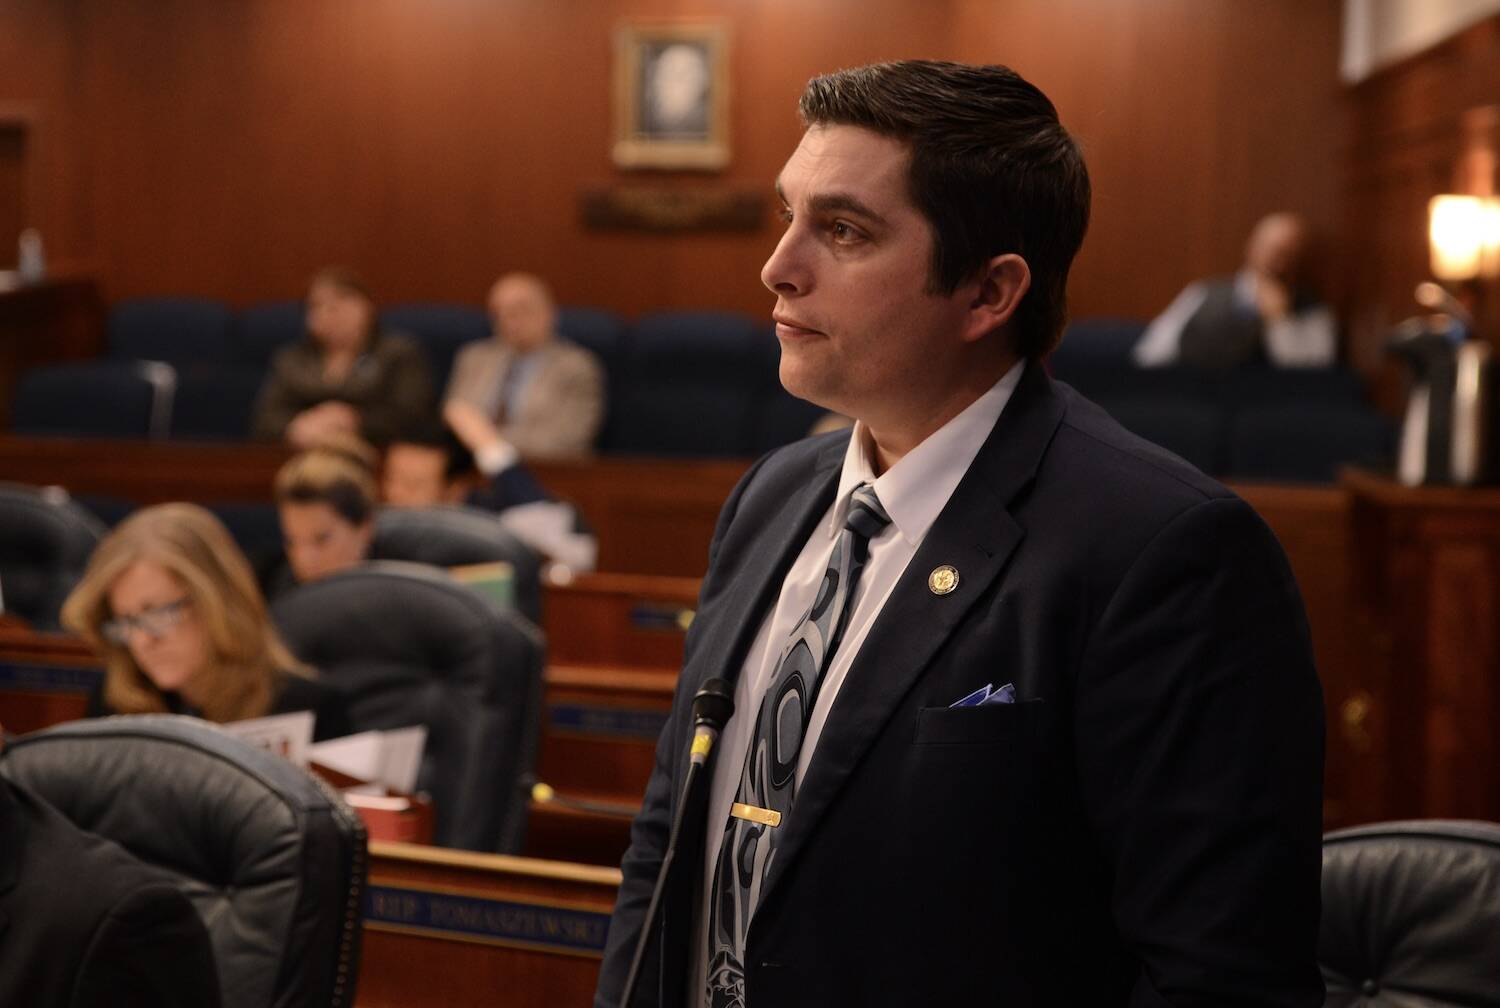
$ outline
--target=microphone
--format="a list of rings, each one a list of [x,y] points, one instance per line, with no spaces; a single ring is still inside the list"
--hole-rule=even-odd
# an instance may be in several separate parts
[[[726,680],[715,678],[707,681],[694,697],[691,709],[695,732],[691,752],[691,762],[695,767],[704,765],[721,731],[733,713],[733,688]]]
[[[661,897],[674,860],[685,813],[701,783],[702,775],[700,771],[706,764],[713,747],[724,726],[732,716],[734,708],[732,684],[720,678],[707,680],[694,696],[691,708],[694,731],[689,763],[654,889],[639,932],[633,957],[619,1003],[619,1008],[628,1008],[633,997],[640,970],[660,907]]]

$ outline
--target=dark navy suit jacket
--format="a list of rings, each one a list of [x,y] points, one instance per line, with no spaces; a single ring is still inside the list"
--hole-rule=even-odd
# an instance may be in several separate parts
[[[903,574],[849,670],[801,784],[747,940],[745,996],[750,1007],[992,1004],[1005,1007],[1321,1006],[1324,993],[1315,957],[1319,912],[1323,715],[1303,607],[1282,549],[1246,503],[1178,459],[1126,432],[1095,406],[1032,365],[961,483]],[[841,432],[783,448],[761,460],[737,486],[722,511],[674,705],[626,859],[595,1004],[616,1005],[659,865],[688,757],[690,699],[708,677],[736,678],[747,649],[791,562],[832,500],[849,433]],[[701,897],[705,833],[702,807],[686,810],[683,839],[635,1005],[699,1005],[684,989],[694,966],[693,919]],[[1014,682],[1019,703],[953,709],[949,705],[984,684]],[[929,572],[946,563],[960,572],[958,589],[941,596],[928,589]]]

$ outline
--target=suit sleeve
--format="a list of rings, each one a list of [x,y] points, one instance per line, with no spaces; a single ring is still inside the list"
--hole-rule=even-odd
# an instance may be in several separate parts
[[[1271,533],[1246,503],[1232,498],[1204,502],[1175,517],[1138,556],[1101,615],[1079,673],[1075,729],[1080,786],[1088,822],[1112,872],[1112,909],[1120,933],[1141,964],[1131,1008],[1174,1006],[1321,1006],[1324,992],[1317,963],[1323,757],[1322,701],[1301,601],[1283,553]]]
[[[134,889],[106,916],[91,939],[81,965],[72,1003],[75,1008],[109,1005],[115,1008],[215,1008],[221,1003],[218,977],[213,951],[205,926],[186,896],[169,884],[151,884]]]
[[[678,683],[671,715],[658,740],[653,771],[643,799],[642,809],[632,825],[631,841],[620,866],[623,876],[610,926],[594,1002],[595,1008],[618,1008],[642,924],[665,854],[678,787],[675,775],[680,749],[674,726],[687,723],[692,701],[692,682],[684,675]],[[742,495],[761,465],[757,462],[738,483],[721,510],[709,551],[709,572],[700,595],[699,613],[686,643],[686,663],[692,660],[702,614],[716,582],[714,576],[720,548]],[[635,1005],[655,1005],[652,993],[661,985],[656,957],[648,955],[637,983]],[[699,867],[679,859],[675,864],[678,870],[696,871]]]

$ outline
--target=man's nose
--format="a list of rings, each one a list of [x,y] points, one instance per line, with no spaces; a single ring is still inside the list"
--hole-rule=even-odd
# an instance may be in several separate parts
[[[799,240],[790,228],[783,235],[762,269],[761,278],[764,285],[772,292],[781,295],[806,294],[809,284],[809,276],[801,254]]]

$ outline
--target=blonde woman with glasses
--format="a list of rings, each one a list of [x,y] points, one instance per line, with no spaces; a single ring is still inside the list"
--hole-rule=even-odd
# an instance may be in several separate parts
[[[81,581],[63,605],[63,625],[87,639],[106,666],[102,688],[91,697],[90,715],[163,712],[185,713],[220,723],[299,710],[315,711],[317,739],[349,733],[341,697],[292,656],[272,625],[249,564],[220,521],[196,504],[174,503],[145,508],[124,521],[97,546]]]

